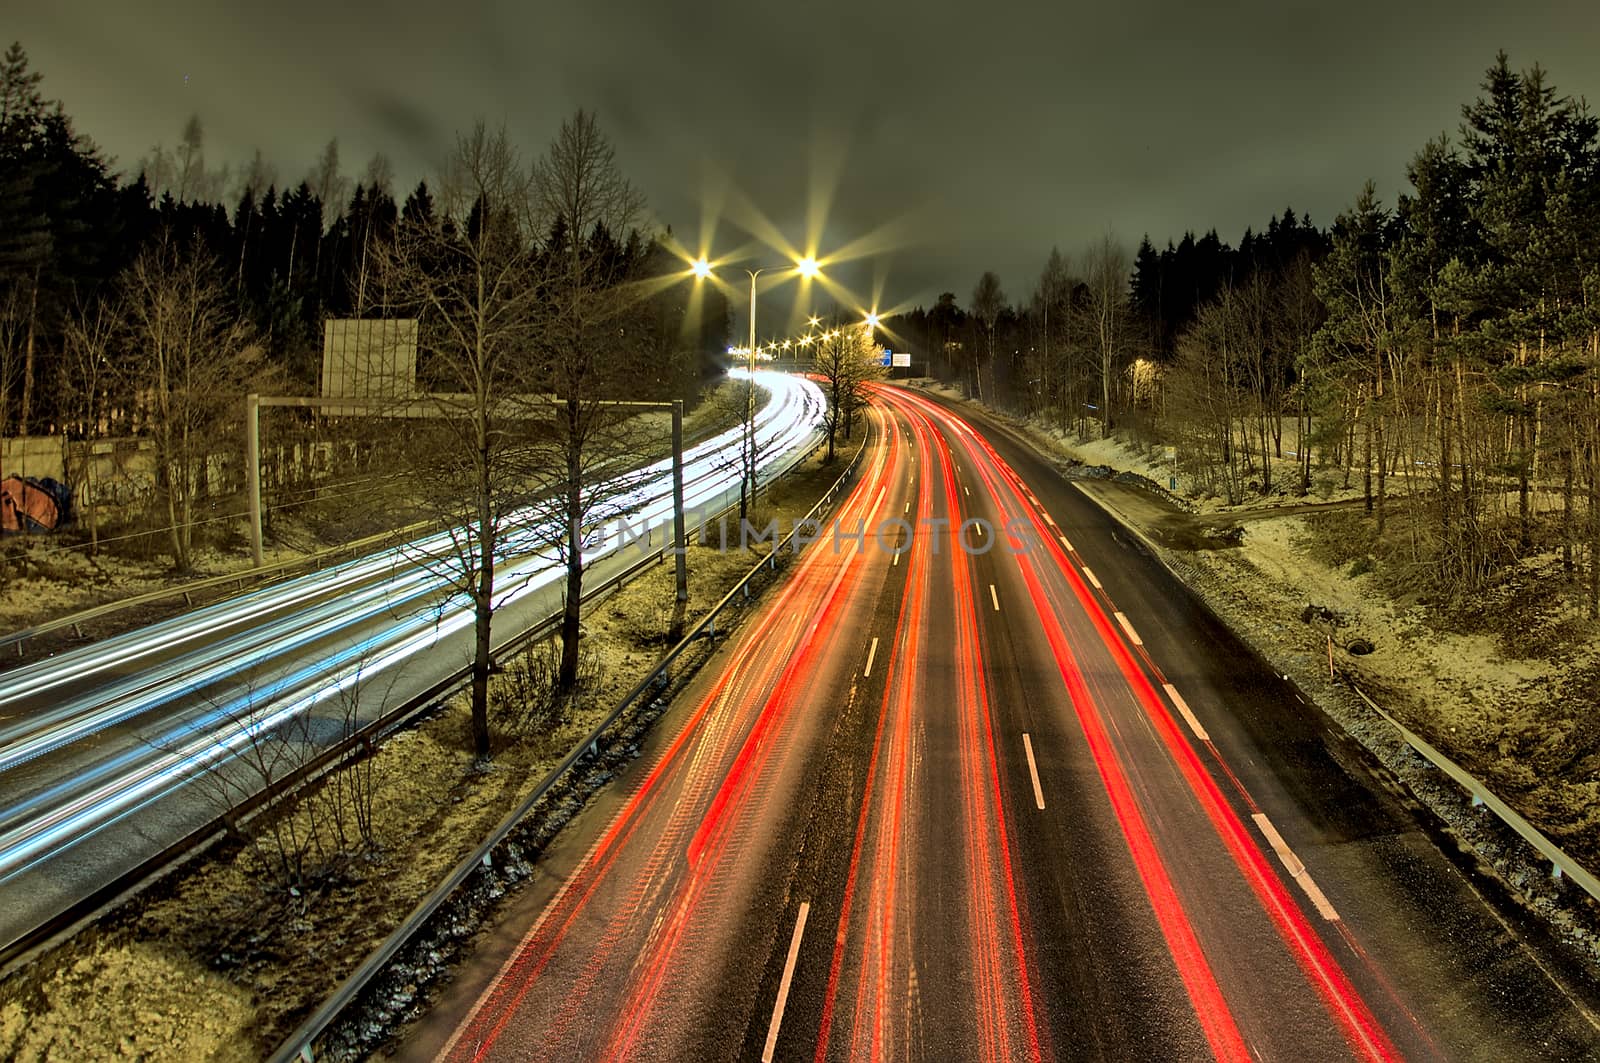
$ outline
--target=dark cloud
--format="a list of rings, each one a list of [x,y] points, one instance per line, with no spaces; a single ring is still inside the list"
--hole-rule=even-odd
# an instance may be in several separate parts
[[[423,110],[412,101],[393,93],[388,86],[373,86],[365,105],[381,139],[394,144],[389,154],[403,154],[415,158],[432,160],[435,167],[448,153],[451,144],[449,132],[441,129]]]
[[[431,171],[456,130],[478,118],[505,123],[533,155],[576,106],[596,108],[630,174],[680,236],[700,233],[707,180],[727,182],[797,243],[805,237],[809,203],[831,190],[825,249],[896,222],[895,253],[842,275],[864,289],[883,276],[885,300],[926,299],[946,287],[965,297],[983,269],[996,269],[1014,297],[1026,294],[1052,244],[1072,253],[1109,230],[1131,245],[1146,231],[1159,242],[1215,227],[1229,240],[1291,204],[1325,224],[1371,176],[1389,198],[1402,186],[1405,161],[1429,136],[1451,129],[1499,47],[1519,66],[1543,62],[1561,91],[1600,97],[1600,24],[1588,3],[1407,5],[1373,1],[1252,0],[1220,7],[1177,0],[1129,5],[953,0],[871,4],[825,0],[799,6],[732,1],[439,5],[431,0],[335,4],[298,0],[251,6],[168,0],[156,18],[146,5],[81,2],[19,5],[6,21],[84,131],[129,163],[157,142],[173,142],[189,112],[203,115],[213,158],[243,160],[258,146],[286,176],[303,173],[331,135],[354,172],[377,150],[393,158],[402,187]],[[717,248],[736,247],[742,237],[727,221],[716,231]]]

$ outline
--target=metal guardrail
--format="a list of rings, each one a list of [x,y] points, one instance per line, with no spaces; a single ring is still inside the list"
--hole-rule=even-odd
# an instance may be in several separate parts
[[[569,772],[584,760],[599,755],[602,738],[644,694],[659,685],[660,679],[676,659],[700,638],[714,637],[716,619],[739,595],[748,598],[748,586],[763,569],[775,570],[778,557],[794,539],[798,529],[832,506],[842,488],[857,472],[867,441],[865,437],[846,468],[826,492],[761,561],[757,562],[666,654],[566,756],[515,809],[508,813],[473,853],[458,863],[441,883],[423,899],[402,923],[269,1058],[270,1063],[291,1063],[296,1060],[315,1061],[315,1042],[476,871],[493,866],[492,853]]]
[[[361,752],[377,737],[398,728],[429,707],[470,688],[471,666],[467,666],[386,710],[306,762],[294,768],[260,792],[244,800],[56,914],[53,918],[11,941],[0,944],[0,979],[27,963],[30,956],[73,933],[109,909],[115,907],[224,835],[228,822],[241,823]],[[583,608],[592,608],[644,571],[665,561],[670,545],[664,543],[584,594]],[[492,648],[493,660],[511,655],[555,631],[562,619],[558,611]],[[821,449],[820,441],[796,456],[756,488],[758,495]],[[419,530],[427,523],[367,538],[351,545],[366,545]],[[737,509],[735,502],[702,518],[697,530]],[[230,576],[212,582],[225,583],[238,578]],[[164,597],[173,592],[162,591],[154,597]],[[304,563],[304,558],[280,567]],[[109,604],[119,607],[132,601]]]
[[[237,583],[242,591],[245,581],[265,582],[289,570],[306,567],[318,570],[323,562],[348,554],[353,557],[385,542],[411,537],[437,522],[423,521],[303,556],[227,574],[210,577],[117,600],[64,616],[0,638],[0,648],[16,645],[19,657],[27,640],[70,627],[81,636],[81,625],[126,609],[181,596],[188,600],[193,593]]]
[[[1420,736],[1408,729],[1374,701],[1351,681],[1350,686],[1365,703],[1391,725],[1412,748],[1471,794],[1473,806],[1486,806],[1551,863],[1554,877],[1569,877],[1596,900],[1600,900],[1600,881],[1477,779]]]
[[[287,571],[305,567],[320,569],[322,563],[348,554],[354,557],[367,550],[394,541],[408,539],[439,524],[437,520],[422,521],[299,557],[206,578],[105,603],[0,637],[0,649],[14,645],[20,657],[27,641],[70,627],[81,637],[81,625],[126,609],[182,596],[188,602],[193,593],[234,584],[242,591],[246,581],[267,582]],[[802,458],[814,455],[820,446],[809,449]]]

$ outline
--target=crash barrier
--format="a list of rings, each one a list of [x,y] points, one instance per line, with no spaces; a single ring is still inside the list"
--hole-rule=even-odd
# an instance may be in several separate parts
[[[865,438],[845,469],[819,500],[766,557],[756,563],[724,597],[715,604],[585,738],[579,741],[570,752],[467,858],[463,859],[405,920],[270,1057],[270,1063],[290,1063],[294,1060],[315,1061],[315,1043],[344,1011],[476,873],[494,868],[493,853],[555,786],[576,767],[597,757],[605,746],[605,737],[646,693],[659,687],[672,664],[696,641],[715,635],[717,618],[736,601],[749,598],[748,586],[765,569],[774,569],[786,546],[798,552],[805,542],[792,542],[797,530],[830,510],[857,472],[866,447]]]
[[[1477,779],[1424,739],[1405,727],[1352,682],[1350,686],[1364,702],[1394,728],[1412,749],[1441,770],[1471,795],[1473,806],[1487,807],[1551,863],[1553,876],[1570,878],[1596,900],[1600,900],[1600,881]]]

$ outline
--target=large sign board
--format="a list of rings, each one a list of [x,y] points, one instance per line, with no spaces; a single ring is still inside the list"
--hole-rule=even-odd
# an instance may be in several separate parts
[[[909,352],[892,352],[892,367],[905,368],[911,367],[911,356]]]
[[[366,400],[409,399],[417,394],[416,375],[418,322],[414,319],[330,319],[325,322],[321,382],[321,398],[358,398]],[[325,410],[332,415],[349,415],[374,412],[371,407],[330,407]]]

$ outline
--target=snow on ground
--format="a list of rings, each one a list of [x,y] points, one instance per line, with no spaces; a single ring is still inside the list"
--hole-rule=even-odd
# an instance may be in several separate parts
[[[1185,492],[1194,486],[1179,478],[1179,496],[1199,527],[1225,516],[1245,532],[1236,547],[1156,551],[1161,557],[1233,629],[1374,754],[1483,858],[1520,896],[1593,959],[1600,959],[1600,909],[1575,887],[1550,878],[1548,864],[1406,746],[1396,731],[1342,685],[1350,677],[1385,708],[1485,783],[1585,866],[1600,872],[1600,626],[1583,618],[1562,590],[1558,559],[1550,554],[1521,563],[1470,613],[1451,613],[1392,595],[1369,564],[1325,564],[1329,543],[1341,533],[1336,515],[1362,496],[1359,472],[1344,490],[1342,470],[1316,470],[1310,499],[1267,497],[1229,508]],[[995,414],[1050,457],[1136,473],[1165,488],[1168,474],[1146,449],[1115,439],[1085,441],[1015,418]],[[1154,541],[1155,517],[1181,519],[1152,492],[1147,506],[1118,505],[1114,494],[1090,484],[1088,493]],[[1301,619],[1308,604],[1332,609],[1345,623],[1333,631],[1338,682],[1329,681],[1327,625]],[[1374,643],[1374,653],[1353,656],[1346,648],[1358,636]],[[1558,508],[1559,497],[1548,491],[1534,498],[1535,510]],[[956,388],[928,388],[959,400]]]

